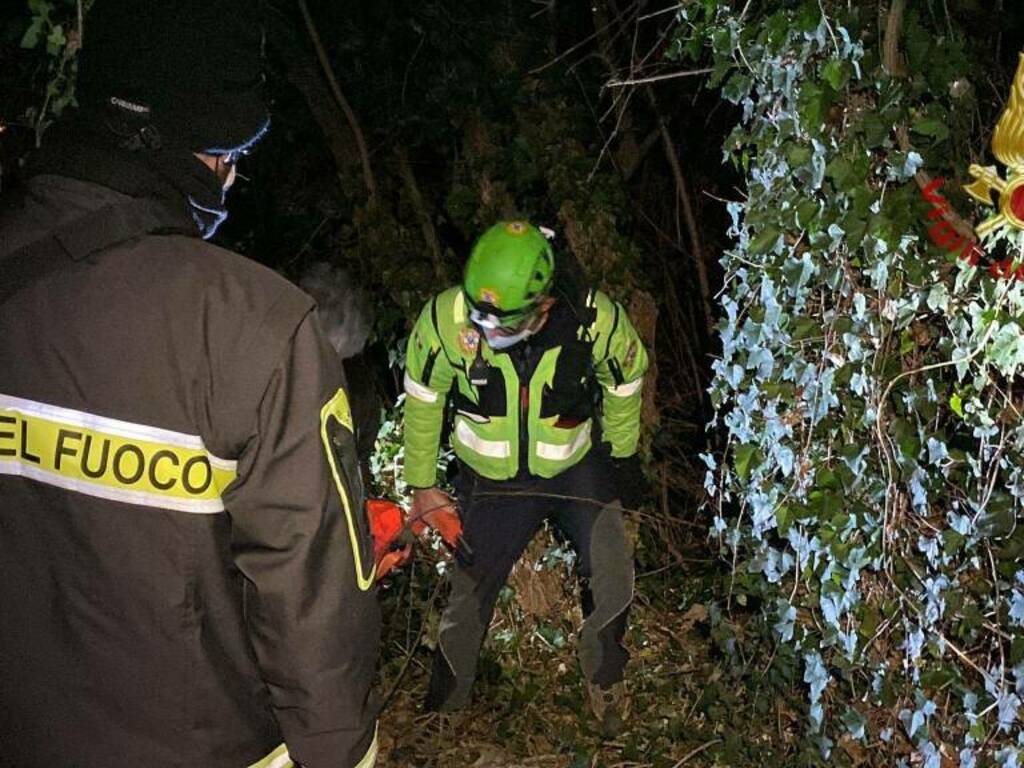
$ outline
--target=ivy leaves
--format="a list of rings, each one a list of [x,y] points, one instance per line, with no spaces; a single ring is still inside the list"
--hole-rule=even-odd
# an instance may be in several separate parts
[[[760,595],[774,636],[797,653],[806,687],[808,733],[826,760],[837,737],[881,740],[892,747],[890,765],[910,746],[924,765],[938,764],[942,745],[956,744],[969,761],[982,754],[1016,761],[1016,689],[1024,690],[1024,669],[1012,648],[1024,649],[1024,636],[1012,617],[1024,615],[1024,592],[1009,589],[1024,542],[1013,523],[1024,509],[1024,421],[1006,393],[1024,366],[1024,290],[944,276],[944,258],[925,237],[928,212],[914,178],[919,169],[952,177],[968,140],[973,96],[964,37],[953,28],[937,31],[913,11],[904,20],[908,77],[894,77],[880,65],[876,26],[856,10],[824,15],[818,1],[737,14],[723,5],[697,4],[684,8],[678,51],[694,53],[694,39],[709,40],[714,75],[708,83],[744,112],[725,149],[747,178],[747,197],[729,205],[734,243],[721,260],[729,277],[721,359],[710,391],[729,433],[730,463],[710,462],[704,487],[715,489],[715,534],[734,566],[736,588]],[[915,150],[898,141],[894,126],[907,126]],[[1008,736],[978,748],[994,727]],[[870,679],[870,695],[847,699]],[[940,708],[934,691],[952,693]],[[956,702],[977,716],[961,718]]]

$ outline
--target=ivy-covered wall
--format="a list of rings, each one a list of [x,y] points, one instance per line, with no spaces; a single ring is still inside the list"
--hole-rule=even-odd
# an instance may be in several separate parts
[[[712,56],[711,86],[742,109],[742,118],[725,144],[725,160],[741,167],[746,177],[745,197],[730,203],[732,246],[720,258],[726,274],[718,329],[722,347],[711,392],[718,413],[708,426],[726,429],[729,437],[725,460],[705,453],[707,494],[715,516],[712,537],[734,570],[726,605],[758,605],[781,653],[795,664],[807,691],[807,732],[825,759],[846,762],[870,749],[870,765],[1018,766],[1024,753],[1018,709],[1024,696],[1024,528],[1016,524],[1024,509],[1024,399],[1018,377],[1024,365],[1024,282],[995,278],[929,239],[930,207],[921,190],[933,177],[945,177],[950,216],[979,221],[990,211],[974,210],[958,187],[971,160],[989,166],[979,108],[980,67],[968,61],[969,40],[946,18],[930,16],[924,4],[891,3],[888,16],[814,2],[778,4],[772,13],[707,0],[682,9],[674,52],[683,59]],[[1016,234],[985,248],[1018,257],[1021,244]]]

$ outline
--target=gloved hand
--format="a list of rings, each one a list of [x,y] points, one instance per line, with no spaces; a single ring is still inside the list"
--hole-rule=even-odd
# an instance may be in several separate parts
[[[437,487],[415,488],[412,492],[412,497],[410,513],[410,520],[418,520],[439,510],[455,510],[455,501],[449,494]]]
[[[628,457],[617,458],[612,456],[611,461],[614,485],[619,498],[624,508],[629,509],[635,509],[639,507],[650,493],[650,487],[643,473],[639,455],[635,454]]]
[[[452,553],[462,562],[468,564],[472,557],[472,551],[462,535],[462,523],[454,500],[446,492],[434,487],[425,489],[416,489],[413,493],[412,508],[409,519],[412,532],[419,537],[428,527],[437,531]]]
[[[453,550],[458,546],[462,531],[462,524],[457,512],[453,509],[444,508],[427,513],[419,519],[411,521],[412,532],[417,536],[422,535],[428,527],[437,531],[445,543]]]
[[[402,536],[406,530],[403,511],[399,505],[391,501],[383,499],[367,499],[366,508],[374,541],[374,554],[377,567],[376,580],[379,581],[393,569],[402,565],[412,557],[412,543]]]

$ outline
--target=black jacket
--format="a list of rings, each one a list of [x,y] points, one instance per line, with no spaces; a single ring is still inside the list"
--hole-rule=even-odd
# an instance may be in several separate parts
[[[293,759],[311,767],[373,765],[376,705],[371,689],[379,635],[379,611],[372,582],[372,543],[366,526],[352,434],[346,426],[341,365],[318,329],[309,297],[266,268],[198,239],[187,209],[62,176],[41,174],[30,181],[26,201],[0,218],[0,765],[245,768],[286,740]]]

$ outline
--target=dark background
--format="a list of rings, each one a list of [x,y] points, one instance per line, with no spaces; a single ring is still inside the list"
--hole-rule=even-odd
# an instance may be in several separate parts
[[[639,520],[637,609],[629,643],[657,674],[644,679],[650,740],[673,759],[719,732],[687,733],[689,718],[670,706],[690,685],[744,719],[768,668],[754,651],[743,660],[755,682],[730,698],[709,655],[716,637],[682,640],[708,614],[691,613],[728,588],[728,566],[716,561],[707,539],[708,511],[702,511],[704,466],[696,454],[719,446],[720,435],[704,428],[713,415],[707,394],[715,348],[716,296],[724,283],[718,257],[729,245],[725,201],[745,198],[743,177],[722,150],[740,114],[697,74],[703,57],[681,60],[672,1],[505,0],[342,3],[306,0],[321,44],[319,53],[298,3],[275,0],[267,16],[267,93],[273,116],[272,131],[239,168],[244,176],[229,193],[232,215],[215,240],[298,280],[318,261],[344,269],[373,307],[373,333],[367,351],[349,370],[362,402],[389,408],[400,390],[400,357],[411,320],[428,296],[456,282],[472,241],[498,217],[523,216],[556,230],[559,256],[576,260],[592,281],[626,304],[652,352],[657,377],[646,391],[643,452],[650,491]],[[514,641],[483,657],[481,700],[496,703],[499,713],[483,712],[473,737],[524,747],[539,732],[530,754],[564,751],[577,742],[578,681],[559,676],[560,642],[576,621],[560,555],[542,543],[530,556],[543,557],[547,568],[515,583],[516,600],[502,599],[493,636],[513,631]],[[1024,8],[1018,0],[909,0],[908,80],[922,87],[959,63],[936,59],[929,37],[963,33],[977,105],[951,129],[964,135],[958,167],[987,156],[987,144],[1024,44]],[[405,740],[391,750],[389,765],[481,765],[461,753],[450,762],[429,763],[422,755],[456,751],[462,734],[422,744],[415,709],[429,657],[417,650],[438,619],[433,562],[393,579],[384,591],[388,632],[384,649],[386,688],[408,671],[389,709],[389,731]],[[75,3],[65,0],[6,1],[0,9],[0,183],[8,187],[40,132],[40,111],[58,57],[41,46],[22,48],[25,30],[44,5],[56,19],[73,19]],[[866,49],[876,51],[886,2],[841,3],[862,16]],[[751,13],[797,2],[751,0]],[[636,758],[651,756],[648,734],[641,734]],[[333,89],[318,53],[325,56],[347,110]],[[754,744],[747,765],[768,765]],[[946,191],[965,180],[948,178]],[[772,714],[763,732],[776,731]]]
[[[297,280],[318,260],[342,267],[372,301],[375,333],[367,353],[377,394],[385,405],[394,400],[398,379],[389,351],[399,350],[409,322],[426,298],[456,281],[473,239],[498,217],[523,216],[556,230],[559,253],[580,262],[591,279],[631,308],[654,353],[658,377],[645,411],[646,430],[654,437],[651,472],[693,503],[701,487],[693,449],[705,449],[704,424],[711,418],[707,396],[714,292],[722,281],[716,255],[726,244],[724,199],[739,197],[738,178],[723,160],[722,141],[738,117],[733,108],[702,87],[704,76],[675,77],[632,86],[608,87],[609,81],[661,77],[687,68],[675,59],[675,17],[669,3],[444,1],[351,3],[309,2],[309,12],[338,85],[363,136],[376,194],[370,199],[359,141],[326,76],[298,4],[278,1],[267,8],[267,94],[273,114],[272,132],[239,167],[244,176],[229,193],[231,216],[215,239]],[[36,139],[39,109],[55,63],[42,44],[30,51],[19,46],[33,13],[11,2],[5,6],[0,49],[0,160],[7,183]],[[52,0],[52,17],[73,20],[74,2]]]

